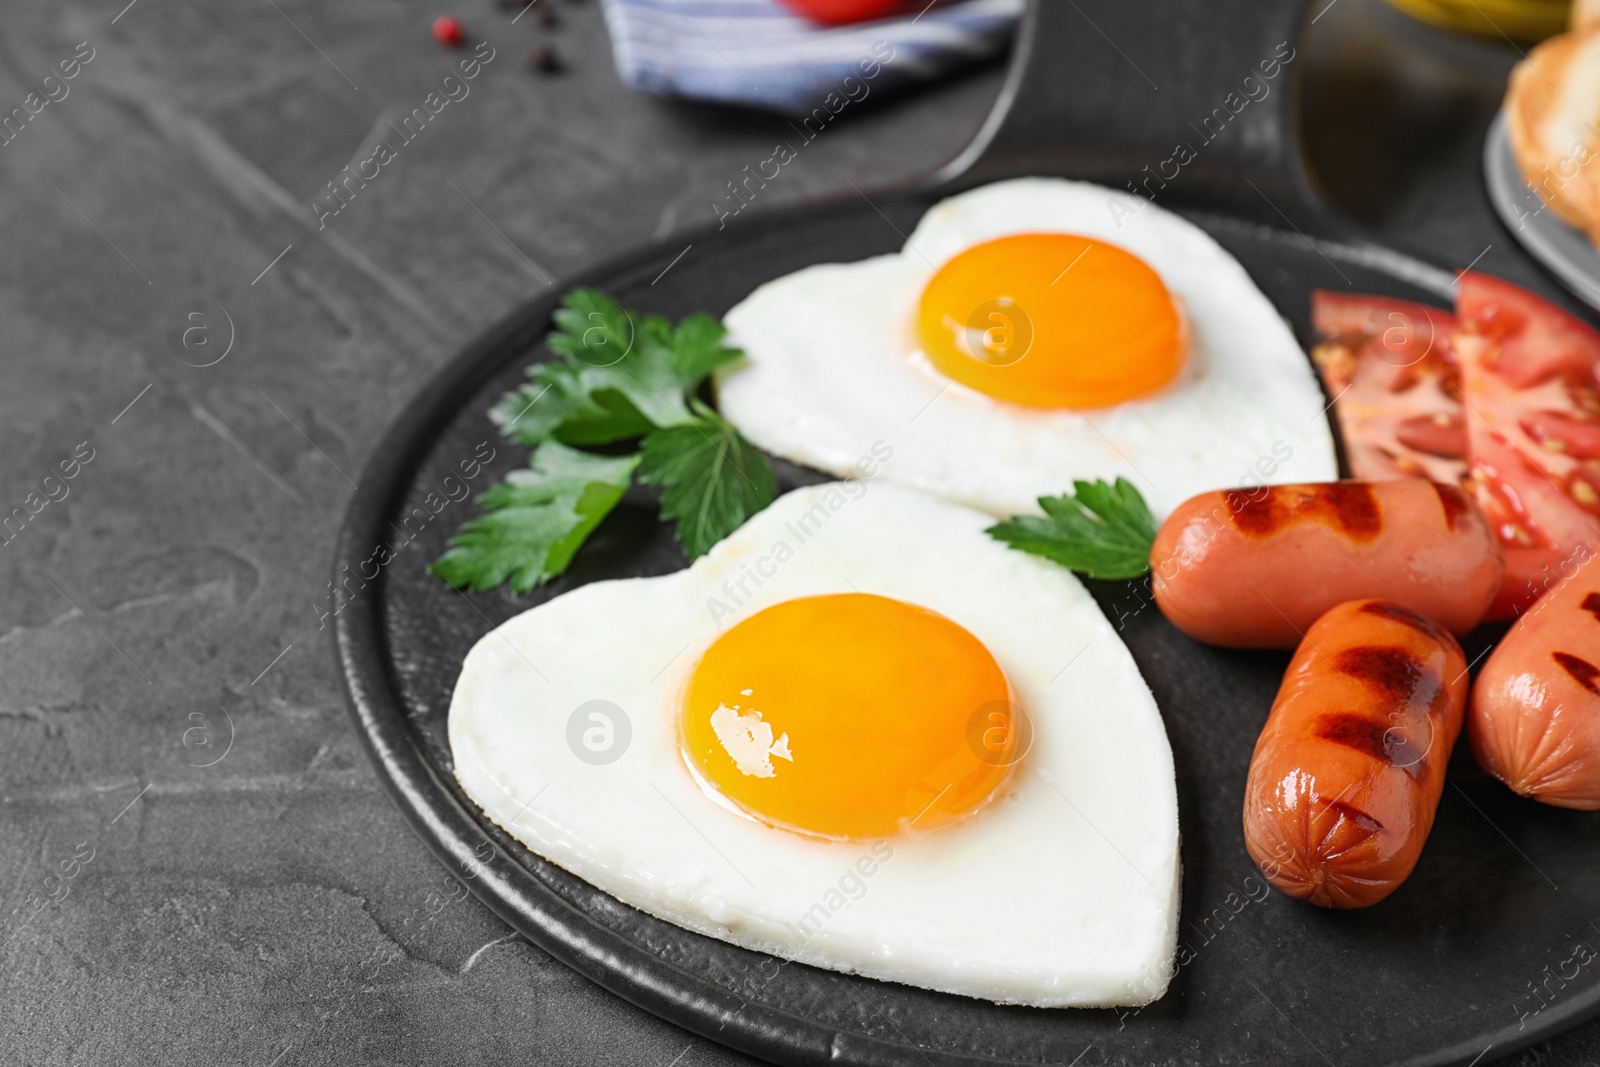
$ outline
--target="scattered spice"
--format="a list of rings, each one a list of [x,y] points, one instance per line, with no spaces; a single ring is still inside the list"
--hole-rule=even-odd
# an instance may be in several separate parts
[[[531,14],[530,23],[548,29],[559,23],[559,18],[551,5],[552,0],[496,0],[497,5],[506,9],[518,9],[517,20],[526,14]],[[546,75],[564,70],[565,64],[553,45],[547,41],[540,41],[532,46],[528,55],[528,65],[533,70]]]
[[[549,43],[541,42],[533,46],[529,54],[529,65],[534,69],[543,73],[554,73],[561,69],[561,61],[554,48]]]

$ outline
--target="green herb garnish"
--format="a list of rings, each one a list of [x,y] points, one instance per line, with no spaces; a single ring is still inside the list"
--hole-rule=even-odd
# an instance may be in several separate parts
[[[577,550],[623,497],[637,473],[640,482],[663,488],[661,519],[676,521],[675,534],[691,558],[697,558],[777,497],[777,480],[767,460],[724,419],[694,396],[710,372],[743,354],[722,344],[727,330],[711,315],[693,315],[675,326],[659,316],[636,316],[596,290],[580,289],[570,293],[554,317],[558,329],[547,340],[557,359],[528,368],[529,382],[503,397],[489,413],[504,434],[534,450],[528,468],[515,471],[478,498],[486,513],[464,524],[431,571],[452,585],[482,591],[510,580],[514,592],[523,593],[564,572]],[[636,439],[638,447],[620,455],[613,446],[604,454],[582,450]]]
[[[1150,569],[1150,553],[1156,533],[1155,521],[1137,488],[1120,476],[1115,483],[1074,481],[1075,494],[1038,499],[1045,516],[1019,516],[987,529],[988,534],[1015,549],[1047,558],[1092,578],[1113,580],[1139,577]]]
[[[639,480],[663,487],[661,518],[676,520],[675,534],[691,557],[695,559],[771,502],[777,494],[776,476],[765,459],[728,421],[696,402],[697,419],[686,424],[656,431],[643,438]]]
[[[702,314],[688,317],[675,328],[661,316],[633,316],[611,298],[591,289],[574,290],[553,317],[559,329],[546,342],[559,359],[528,368],[529,383],[506,395],[490,412],[504,434],[532,448],[550,439],[574,446],[607,444],[641,436],[649,431],[694,422],[689,398],[714,368],[742,356],[739,350],[722,345],[726,330],[715,318]]]
[[[608,457],[575,450],[550,440],[536,448],[528,468],[514,471],[478,498],[486,514],[464,524],[452,541],[452,546],[430,569],[452,585],[483,591],[510,580],[514,592],[522,594],[564,571],[581,544],[622,498],[640,461],[638,456]]]

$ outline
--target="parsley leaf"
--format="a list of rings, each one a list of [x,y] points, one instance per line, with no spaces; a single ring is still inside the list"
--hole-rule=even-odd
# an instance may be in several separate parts
[[[686,392],[692,394],[712,371],[725,364],[743,356],[742,350],[725,346],[723,342],[727,333],[726,327],[714,317],[703,313],[690,316],[679,323],[672,340],[673,369]]]
[[[608,457],[579,451],[548,441],[537,448],[527,469],[512,471],[503,482],[490,488],[478,499],[486,514],[465,523],[453,538],[449,549],[429,570],[452,585],[483,592],[509,579],[514,592],[523,593],[562,573],[584,541],[624,495],[640,456]]]
[[[661,518],[676,520],[675,534],[692,560],[700,556],[775,499],[778,487],[775,474],[765,458],[722,417],[702,404],[694,403],[695,421],[657,430],[643,438],[639,480],[664,488]]]
[[[1120,476],[1115,483],[1074,481],[1075,495],[1040,498],[1039,503],[1046,516],[1018,516],[988,529],[989,535],[1018,550],[1042,556],[1096,579],[1124,579],[1137,577],[1149,571],[1151,549],[1156,533],[1155,521],[1137,488]]]
[[[612,389],[598,389],[585,378],[584,369],[561,363],[545,363],[532,366],[528,372],[533,381],[504,396],[490,411],[490,419],[499,425],[503,433],[532,448],[550,439],[574,446],[602,445],[640,436],[654,426],[622,393]]]
[[[566,570],[575,552],[622,497],[637,470],[640,480],[663,488],[662,520],[676,520],[675,534],[694,559],[775,499],[777,480],[765,458],[713,410],[693,397],[713,370],[743,355],[725,344],[726,328],[711,315],[692,315],[674,326],[661,316],[636,316],[597,290],[581,289],[571,292],[553,316],[557,328],[547,340],[555,359],[528,368],[529,382],[503,397],[489,413],[503,433],[535,450],[528,470],[517,470],[478,499],[486,513],[462,526],[445,554],[429,569],[453,585],[483,591],[510,579],[514,593],[526,592]],[[604,456],[578,450],[583,446],[609,445],[641,437],[636,454]]]
[[[633,345],[635,332],[633,316],[625,310],[613,299],[593,289],[576,289],[569,293],[552,316],[559,330],[548,337],[548,344],[553,352],[573,362],[591,366],[605,366],[617,363]]]
[[[727,329],[711,315],[693,315],[674,327],[662,316],[635,316],[621,308],[614,299],[592,290],[580,288],[569,295],[554,317],[558,329],[547,340],[558,360],[528,368],[531,382],[506,395],[490,413],[505,434],[532,447],[550,438],[570,445],[601,445],[639,436],[653,429],[689,424],[695,417],[688,400],[713,369],[741,356],[741,351],[722,345]]]

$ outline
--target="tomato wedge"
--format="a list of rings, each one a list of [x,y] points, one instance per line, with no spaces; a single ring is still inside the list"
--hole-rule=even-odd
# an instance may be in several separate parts
[[[1600,548],[1600,332],[1548,301],[1500,279],[1469,272],[1458,281],[1456,329],[1452,341],[1459,364],[1470,462],[1466,485],[1492,520],[1506,548],[1507,574],[1489,618],[1513,618]]]
[[[1415,303],[1372,296],[1317,291],[1312,294],[1312,322],[1318,341],[1311,354],[1334,405],[1352,476],[1363,481],[1379,481],[1413,477],[1448,483],[1460,483],[1467,475],[1467,435],[1463,419],[1458,368],[1451,341],[1456,322],[1451,312]]]

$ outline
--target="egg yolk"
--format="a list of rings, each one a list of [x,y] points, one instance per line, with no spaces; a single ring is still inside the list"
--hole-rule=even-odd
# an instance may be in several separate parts
[[[947,377],[998,400],[1039,408],[1106,407],[1157,392],[1172,380],[1181,368],[1188,343],[1183,315],[1158,274],[1141,259],[1114,245],[1083,236],[1054,233],[1028,233],[997,238],[966,249],[941,267],[923,290],[916,325],[919,344],[934,367]]]
[[[888,597],[855,593],[798,598],[764,609],[729,629],[710,646],[693,673],[681,711],[681,736],[685,760],[699,781],[751,816],[777,827],[833,838],[871,838],[946,825],[980,808],[1004,781],[1017,757],[1008,724],[1015,711],[1007,678],[983,644],[964,628],[935,612]]]

